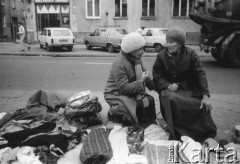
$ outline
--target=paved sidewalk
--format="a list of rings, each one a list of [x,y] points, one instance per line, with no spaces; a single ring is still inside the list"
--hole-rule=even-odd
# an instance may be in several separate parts
[[[108,51],[101,48],[95,48],[91,50],[87,50],[84,44],[75,44],[73,50],[69,52],[66,48],[58,49],[54,49],[53,51],[49,52],[45,48],[41,49],[39,45],[40,44],[32,44],[31,47],[30,51],[27,51],[21,52],[20,44],[19,43],[7,42],[2,42],[4,43],[0,43],[0,55],[6,55],[25,56],[44,56],[63,57],[91,57],[89,56],[96,57],[114,57],[118,54],[117,52],[113,53],[109,53]],[[195,46],[189,45],[188,46],[193,48],[194,49],[195,49],[199,56],[203,57],[205,56],[209,56],[211,55],[200,51],[200,47],[196,45]],[[152,49],[148,48],[150,49],[146,49],[144,56],[149,57],[155,57],[157,53]]]

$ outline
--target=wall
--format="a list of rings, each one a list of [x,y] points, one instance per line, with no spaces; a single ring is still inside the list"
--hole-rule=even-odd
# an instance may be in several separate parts
[[[6,23],[6,27],[3,28],[3,40],[1,41],[15,41],[15,37],[13,33],[14,33],[14,29],[13,25],[12,20],[13,17],[17,18],[18,21],[20,21],[24,23],[24,13],[22,8],[22,4],[21,1],[16,0],[15,8],[12,8],[12,4],[11,6],[12,1],[8,0],[5,0],[5,4],[4,8]]]
[[[155,19],[142,19],[141,14],[142,16],[141,9],[142,7],[141,0],[128,0],[128,18],[115,18],[115,0],[101,0],[101,19],[86,19],[86,0],[70,0],[70,27],[73,32],[76,39],[76,43],[83,43],[83,37],[88,35],[93,32],[97,27],[105,25],[118,25],[124,28],[129,32],[135,31],[142,26],[149,27],[165,27],[169,28],[174,26],[178,26],[186,30],[188,35],[188,44],[198,44],[200,39],[200,26],[192,21],[190,18],[176,18],[172,17],[172,0],[156,0]],[[30,19],[26,19],[28,33],[34,33],[34,37],[35,42],[37,41],[36,26],[36,19],[35,4],[33,0],[31,4],[26,3],[26,10],[28,13],[29,9],[33,17]]]
[[[85,0],[72,0],[70,6],[71,12],[70,10],[70,15],[71,21],[70,19],[71,24],[70,26],[76,38],[76,42],[82,42],[82,38],[87,35],[88,35],[93,32],[97,27],[105,25],[117,25],[117,21],[116,23],[113,19],[114,15],[114,9],[115,1],[113,0],[101,0],[101,19],[86,19],[86,11]]]
[[[176,17],[172,17],[172,6],[173,1],[169,0],[157,0],[157,19],[156,24],[153,24],[157,27],[165,27],[170,28],[176,26],[178,26],[184,29],[187,33],[187,44],[199,44],[201,35],[200,34],[200,30],[201,26],[200,26],[194,22],[188,17],[181,17],[183,18]]]
[[[26,20],[25,18],[26,24],[27,40],[29,43],[33,43],[37,41],[36,24],[36,16],[35,5],[32,0],[32,3],[27,3],[29,2],[25,1],[25,14]]]

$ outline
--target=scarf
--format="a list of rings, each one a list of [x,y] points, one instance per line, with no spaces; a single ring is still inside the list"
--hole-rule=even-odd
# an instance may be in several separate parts
[[[135,59],[135,66],[136,80],[140,80],[142,75],[143,71],[141,63],[139,59]],[[145,94],[138,93],[136,97],[137,101],[141,101],[143,102],[143,106],[144,108],[148,107],[149,103],[148,99],[143,95]],[[143,83],[144,88],[145,88],[145,84]]]

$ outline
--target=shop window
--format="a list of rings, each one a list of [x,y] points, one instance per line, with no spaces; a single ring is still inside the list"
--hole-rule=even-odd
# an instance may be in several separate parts
[[[86,0],[86,18],[89,19],[97,19],[95,18],[99,19],[101,17],[100,12],[101,11],[100,2],[102,0]]]
[[[194,12],[194,2],[191,0],[174,0],[173,3],[173,16],[176,17],[184,17],[189,16],[189,13]]]
[[[127,0],[115,0],[115,17],[127,17]]]
[[[155,0],[142,0],[142,16],[145,17],[151,17],[155,16]]]

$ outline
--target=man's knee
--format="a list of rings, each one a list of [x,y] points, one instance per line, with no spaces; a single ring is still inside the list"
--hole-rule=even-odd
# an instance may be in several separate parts
[[[163,90],[160,95],[160,99],[165,99],[170,100],[174,98],[175,98],[177,93],[176,93],[172,91],[167,90]]]

